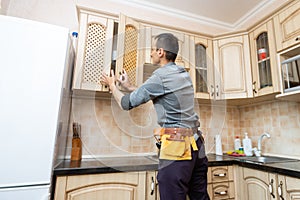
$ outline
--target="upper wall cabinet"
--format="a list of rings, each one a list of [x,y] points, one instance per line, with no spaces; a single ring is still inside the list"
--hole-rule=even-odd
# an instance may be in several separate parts
[[[141,24],[130,18],[126,16],[121,14],[119,20],[118,32],[117,41],[117,51],[116,70],[116,74],[121,73],[123,69],[127,72],[130,82],[135,85],[138,85],[139,69],[140,71],[143,64],[143,56],[145,44],[144,34],[145,36],[145,28]]]
[[[280,92],[280,85],[278,68],[276,64],[276,52],[274,35],[273,22],[274,21],[270,20],[249,33],[250,39],[251,52],[252,66],[253,90],[255,97]]]
[[[233,37],[215,40],[213,43],[214,47],[214,74],[215,80],[214,91],[215,99],[233,99],[246,98],[253,97],[252,86],[251,68],[250,59],[250,53],[249,40],[248,35],[244,34],[243,35],[231,36]]]
[[[277,50],[280,51],[300,43],[300,0],[295,0],[297,1],[292,1],[292,3],[284,9],[274,16],[274,21],[276,37]]]
[[[206,99],[214,99],[214,88],[213,65],[213,55],[212,40],[195,36],[190,36],[190,71],[191,78],[193,82],[195,93],[195,98]]]
[[[151,63],[151,57],[150,57],[152,45],[154,40],[156,36],[162,33],[171,33],[178,38],[179,46],[179,51],[177,57],[175,61],[177,65],[179,65],[183,66],[187,69],[189,69],[189,36],[185,34],[182,32],[178,32],[174,30],[166,29],[159,27],[147,27],[145,31],[146,33],[145,37],[146,41],[145,52],[144,54],[145,58],[145,63]]]
[[[97,91],[108,91],[108,88],[100,83],[100,75],[104,72],[109,74],[112,62],[113,37],[115,24],[117,19],[111,16],[103,15],[85,10],[79,8],[79,20],[80,28],[79,33],[77,50],[76,63],[74,74],[73,83],[73,89],[79,89]]]

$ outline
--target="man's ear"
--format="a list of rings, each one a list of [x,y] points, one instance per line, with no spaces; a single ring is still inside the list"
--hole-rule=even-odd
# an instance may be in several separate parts
[[[158,52],[159,57],[163,57],[165,53],[166,52],[162,49],[164,48],[159,48],[157,54]]]

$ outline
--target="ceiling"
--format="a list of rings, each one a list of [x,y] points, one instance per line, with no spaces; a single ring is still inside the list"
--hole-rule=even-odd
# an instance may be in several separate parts
[[[142,7],[146,9],[150,9],[173,15],[176,14],[177,18],[179,15],[179,17],[196,21],[200,23],[207,24],[228,30],[238,30],[253,24],[254,24],[263,18],[269,15],[274,11],[278,9],[284,5],[288,2],[293,0],[184,0],[186,1],[180,0],[123,0],[123,4],[125,2],[138,7]]]

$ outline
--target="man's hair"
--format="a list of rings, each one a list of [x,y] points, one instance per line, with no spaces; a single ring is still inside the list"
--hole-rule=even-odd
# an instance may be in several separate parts
[[[176,59],[178,52],[179,48],[178,43],[178,39],[173,34],[169,33],[164,33],[160,34],[155,37],[156,41],[156,45],[157,49],[162,48],[163,48],[166,53],[166,59],[174,62]]]

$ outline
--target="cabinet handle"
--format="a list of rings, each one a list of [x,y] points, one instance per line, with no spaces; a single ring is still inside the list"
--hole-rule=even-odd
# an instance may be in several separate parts
[[[153,195],[154,193],[155,186],[154,179],[155,178],[151,177],[151,191],[150,195]]]
[[[278,193],[281,200],[285,200],[284,199],[282,195],[282,188],[283,184],[281,180],[280,183],[280,185],[278,187]]]
[[[215,191],[214,193],[218,195],[227,195],[227,191],[221,191],[219,192]]]
[[[211,96],[214,96],[214,87],[215,86],[211,85]]]
[[[256,86],[256,81],[254,81],[253,84],[253,92],[256,93],[257,93]]]
[[[214,174],[214,176],[223,177],[227,176],[226,175],[226,173],[221,173],[219,174]]]
[[[273,192],[274,190],[273,189],[273,185],[274,181],[272,178],[269,184],[269,190],[270,194],[274,199],[275,197],[275,196]]]
[[[218,98],[219,94],[219,86],[217,84],[216,89],[216,95]]]

